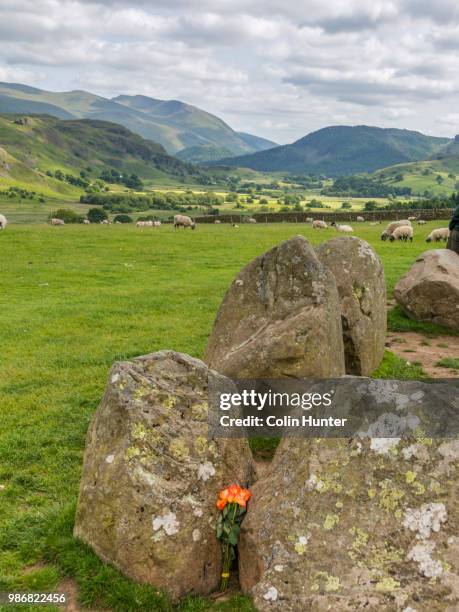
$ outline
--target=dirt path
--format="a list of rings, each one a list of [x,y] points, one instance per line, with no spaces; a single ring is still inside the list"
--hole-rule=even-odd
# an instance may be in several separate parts
[[[443,367],[437,365],[439,361],[446,358],[455,359],[459,359],[459,337],[455,336],[444,336],[430,337],[414,332],[388,332],[386,347],[398,356],[411,363],[419,363],[428,376],[434,378],[454,378],[459,377],[459,369],[455,369]]]

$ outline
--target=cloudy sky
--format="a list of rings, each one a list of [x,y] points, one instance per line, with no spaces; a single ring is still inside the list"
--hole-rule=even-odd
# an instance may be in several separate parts
[[[180,99],[217,114],[237,130],[249,131],[285,144],[313,130],[332,124],[367,124],[415,129],[431,134],[451,136],[459,132],[459,3],[455,0],[159,0],[0,0],[0,79],[58,91],[82,88],[109,97],[119,94],[143,94],[165,99]]]

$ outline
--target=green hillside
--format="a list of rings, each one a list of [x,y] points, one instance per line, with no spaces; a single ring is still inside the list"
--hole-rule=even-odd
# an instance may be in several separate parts
[[[86,118],[107,121],[120,124],[142,137],[160,143],[171,155],[185,148],[211,145],[224,149],[224,155],[238,155],[255,151],[275,144],[250,135],[240,135],[219,118],[198,108],[176,100],[164,101],[142,96],[119,96],[113,99],[108,99],[85,91],[51,92],[20,84],[0,83],[0,113],[48,114],[63,119],[77,119]],[[201,158],[202,152],[196,157]]]
[[[455,138],[429,158],[425,160],[392,166],[376,171],[373,176],[381,180],[386,184],[398,187],[410,187],[413,195],[447,195],[458,189],[459,175],[459,136]]]
[[[116,170],[120,176],[134,174],[145,180],[158,180],[179,181],[198,178],[202,173],[194,167],[168,155],[161,145],[144,139],[119,125],[95,120],[62,120],[49,116],[0,115],[0,191],[12,186],[36,191],[43,194],[70,198],[77,196],[83,191],[79,183],[81,172],[90,180],[97,180],[104,170]]]
[[[396,129],[388,129],[366,126],[331,126],[311,133],[290,145],[280,146],[249,155],[235,157],[221,160],[220,164],[251,168],[255,170],[272,172],[277,171],[322,174],[329,176],[349,175],[364,172],[371,172],[390,165],[424,159],[432,155],[449,142],[447,138],[438,138],[424,135],[418,132]]]

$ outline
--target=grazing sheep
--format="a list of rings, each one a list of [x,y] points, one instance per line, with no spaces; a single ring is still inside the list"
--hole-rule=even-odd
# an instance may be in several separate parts
[[[390,234],[398,227],[407,226],[411,226],[411,222],[408,220],[398,220],[400,221],[396,221],[389,223],[386,229],[388,230]]]
[[[161,225],[161,221],[157,220],[155,221],[153,221],[153,227],[160,227]]]
[[[411,223],[411,221],[414,221],[418,218],[415,216],[412,216],[408,217],[408,219]]]
[[[424,225],[426,224],[426,220],[421,219],[419,220],[418,221],[418,225]]]
[[[153,221],[149,220],[150,221],[137,221],[136,226],[139,227],[153,227]]]
[[[238,225],[234,223],[232,225],[233,228],[239,228],[239,225]]]
[[[360,216],[357,216],[356,220],[359,222],[363,222],[365,221],[364,217]]]
[[[448,240],[450,234],[450,230],[447,228],[439,228],[432,230],[432,232],[427,236],[426,241],[426,242],[430,243],[431,242],[439,242],[443,240],[446,241]]]
[[[92,223],[90,221],[89,219],[84,219],[83,222],[83,224],[87,225]]]
[[[395,229],[390,236],[390,241],[392,242],[396,240],[399,240],[407,242],[409,240],[411,243],[413,240],[413,230],[412,226],[400,226]]]
[[[391,232],[387,229],[385,229],[381,234],[381,236],[380,237],[382,241],[384,241],[390,238],[391,234]]]
[[[4,230],[6,227],[8,222],[7,221],[6,217],[2,214],[0,214],[0,230]]]
[[[335,227],[338,232],[342,232],[346,233],[352,232],[354,231],[352,227],[350,225],[340,224],[335,224],[337,223],[333,221],[331,224],[331,226]]]
[[[221,224],[221,221],[220,220],[216,220],[215,219],[214,224]]]
[[[328,227],[326,222],[322,220],[314,220],[312,224],[313,229],[325,229]]]
[[[314,221],[314,219],[310,217],[307,217],[306,219],[306,223],[312,224]]]
[[[100,224],[107,225],[109,224],[109,221],[106,219],[103,220],[102,221],[101,219]]]
[[[257,220],[254,218],[249,218],[248,221],[248,223],[257,223]]]
[[[51,221],[51,225],[56,226],[60,226],[65,225],[65,223],[62,219],[52,218]]]
[[[188,216],[182,215],[175,215],[174,218],[174,228],[184,227],[182,228],[186,229],[188,227],[189,227],[193,230],[195,229],[196,225],[194,221]]]

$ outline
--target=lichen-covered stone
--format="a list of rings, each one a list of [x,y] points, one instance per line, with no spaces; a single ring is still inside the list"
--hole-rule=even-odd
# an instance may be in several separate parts
[[[446,326],[455,330],[459,330],[459,255],[448,249],[436,249],[422,253],[407,273],[400,280],[393,291],[395,299],[408,316],[420,321],[429,321]]]
[[[317,257],[334,275],[337,285],[340,300],[346,368],[346,373],[356,375],[369,375],[379,366],[384,354],[387,327],[386,304],[386,290],[383,267],[380,259],[368,243],[356,237],[344,236],[331,239],[316,248]]]
[[[297,236],[280,244],[249,263],[238,275],[229,288],[220,307],[207,347],[204,360],[213,368],[227,376],[242,378],[261,377],[273,378],[285,376],[341,376],[344,372],[344,354],[338,293],[334,276],[318,259],[313,249],[304,237]]]
[[[284,439],[278,448],[272,463],[261,479],[252,486],[253,495],[247,516],[243,523],[239,546],[240,580],[243,590],[252,596],[257,609],[287,612],[334,610],[418,610],[451,611],[459,609],[459,480],[459,453],[457,440],[428,440],[420,434],[409,439],[392,439],[392,444],[372,445],[372,439],[310,440]]]
[[[208,439],[207,408],[207,390],[209,385],[222,377],[200,361],[172,351],[163,351],[112,366],[106,391],[88,431],[82,479],[76,517],[75,535],[88,543],[104,561],[112,563],[128,576],[166,590],[174,599],[189,593],[207,593],[218,587],[221,564],[220,545],[215,536],[216,498],[219,489],[234,482],[246,486],[252,477],[252,465],[250,451],[246,440]]]

